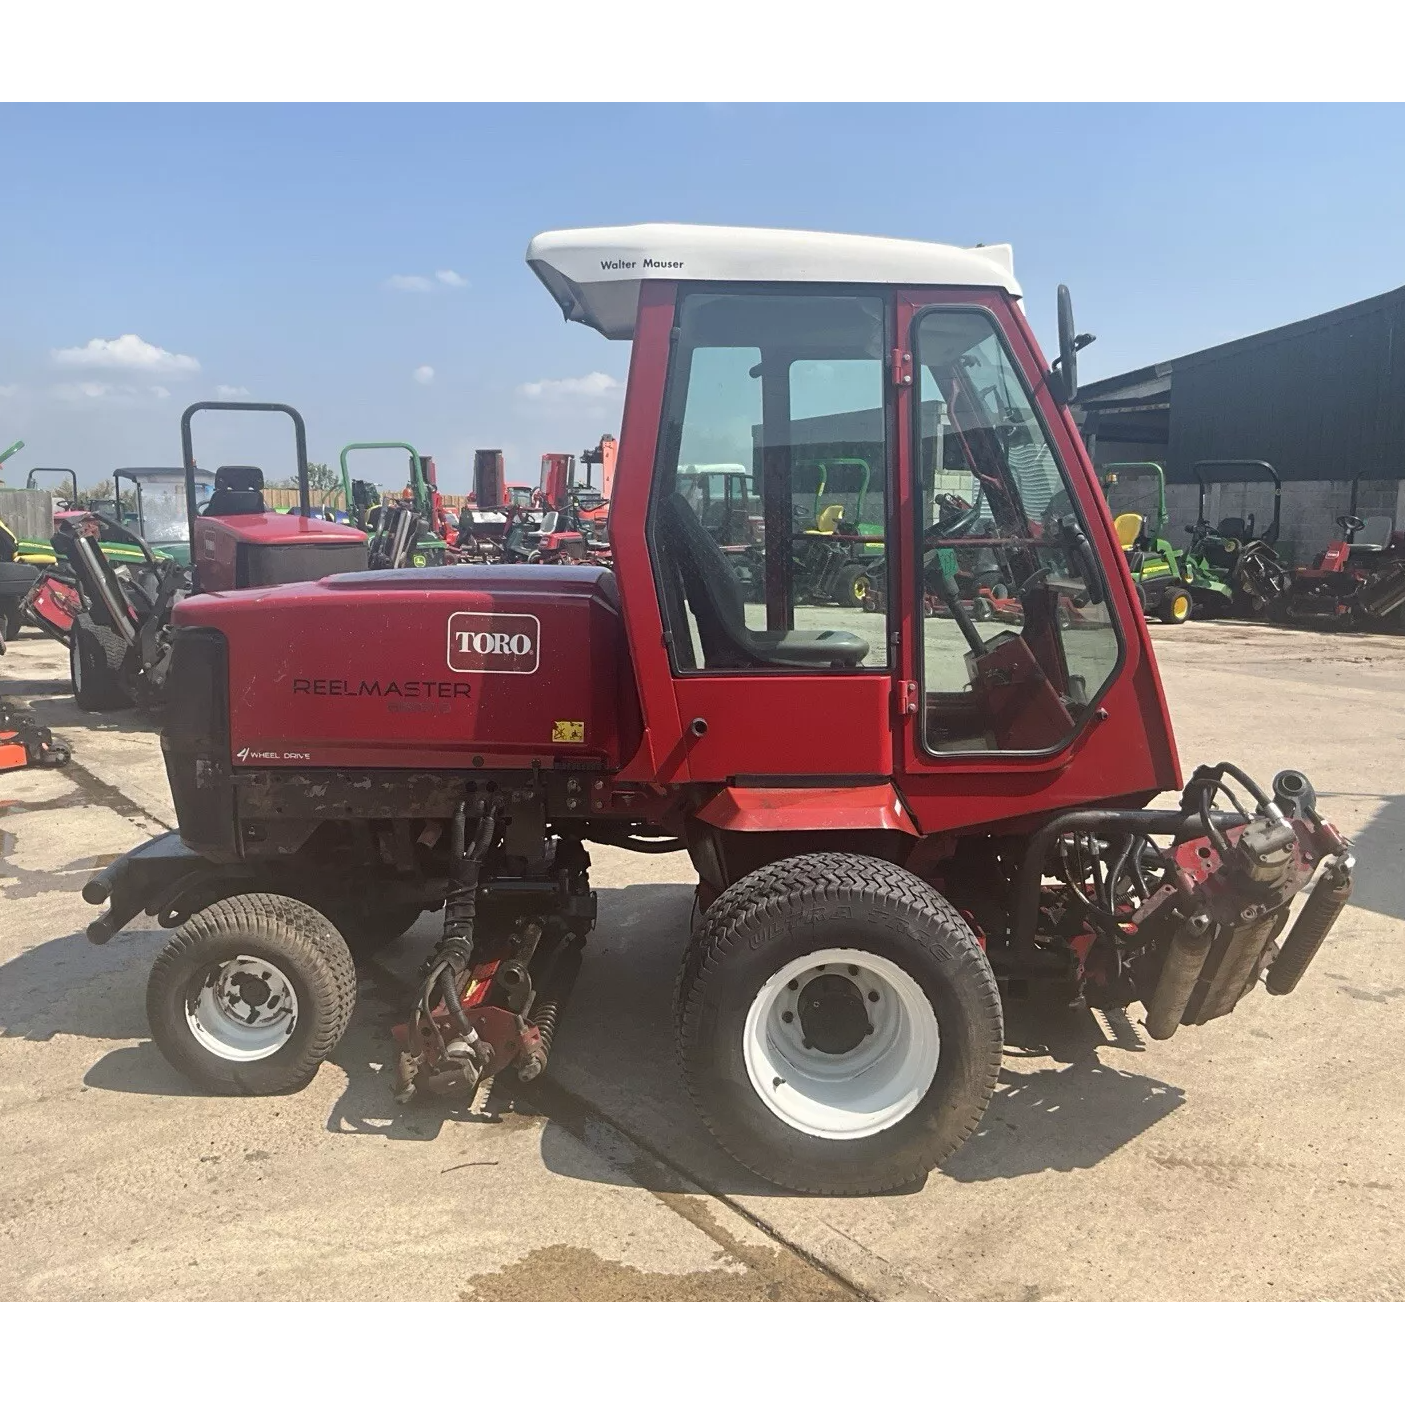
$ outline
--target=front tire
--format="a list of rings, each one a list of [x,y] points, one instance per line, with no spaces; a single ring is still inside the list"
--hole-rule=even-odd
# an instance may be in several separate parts
[[[803,855],[766,865],[734,884],[709,908],[688,950],[674,1000],[678,1047],[687,1086],[700,1115],[724,1149],[755,1173],[792,1190],[824,1194],[863,1194],[895,1189],[920,1179],[959,1148],[977,1127],[999,1075],[1003,1030],[999,994],[989,965],[972,931],[945,899],[909,872],[883,859],[834,853]]]
[[[1165,591],[1156,606],[1156,617],[1162,622],[1168,624],[1183,624],[1191,618],[1193,611],[1193,601],[1189,592],[1176,586]]]
[[[305,1086],[345,1033],[354,1006],[357,977],[348,945],[328,919],[308,905],[275,893],[246,893],[221,900],[194,914],[178,931],[153,966],[147,989],[147,1011],[154,1041],[168,1061],[202,1090],[216,1094],[274,1095]]]

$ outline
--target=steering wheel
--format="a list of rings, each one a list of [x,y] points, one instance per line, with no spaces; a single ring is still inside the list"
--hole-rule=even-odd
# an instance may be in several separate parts
[[[1337,523],[1349,537],[1357,532],[1364,530],[1366,524],[1363,519],[1351,514],[1346,514],[1335,518]]]
[[[978,502],[966,511],[944,522],[940,520],[930,525],[924,532],[924,542],[931,538],[950,538],[964,536],[978,521],[982,509]]]

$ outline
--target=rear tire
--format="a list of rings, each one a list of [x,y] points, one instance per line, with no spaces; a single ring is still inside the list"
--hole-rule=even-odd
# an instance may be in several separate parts
[[[1156,606],[1156,617],[1162,622],[1168,624],[1183,624],[1191,618],[1193,611],[1193,601],[1189,592],[1178,587],[1172,587],[1164,592]]]
[[[920,1179],[959,1148],[974,1131],[993,1092],[1000,1067],[1003,1027],[999,994],[989,964],[972,931],[945,899],[909,872],[888,861],[851,854],[807,854],[766,865],[732,885],[708,910],[687,952],[675,995],[676,1040],[687,1086],[700,1115],[724,1149],[755,1173],[794,1191],[825,1194],[863,1194],[895,1189]]]
[[[147,988],[147,1011],[154,1042],[169,1062],[202,1090],[216,1094],[273,1095],[304,1087],[333,1050],[350,1022],[356,991],[355,967],[345,941],[328,918],[305,904],[275,893],[246,893],[221,900],[194,914],[179,930],[154,964]]]
[[[111,667],[101,641],[80,615],[71,632],[70,649],[70,680],[77,707],[86,712],[117,710],[131,708],[132,702],[123,691]]]
[[[17,600],[7,605],[0,607],[0,634],[6,642],[12,642],[18,638],[23,623],[20,611],[20,605]]]

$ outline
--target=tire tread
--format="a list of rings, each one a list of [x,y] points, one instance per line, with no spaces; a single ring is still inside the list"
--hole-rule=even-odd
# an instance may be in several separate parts
[[[305,1084],[334,1049],[349,1024],[355,1003],[357,978],[350,950],[328,917],[303,902],[275,893],[242,893],[219,900],[193,914],[162,951],[151,971],[147,995],[148,1016],[155,1042],[173,1066],[208,1091],[266,1095],[289,1091]],[[310,987],[312,1011],[300,1012],[300,1021],[314,1019],[313,1033],[291,1061],[275,1055],[255,1063],[223,1065],[213,1077],[186,1030],[173,1032],[166,1027],[165,1002],[171,995],[170,986],[181,979],[181,969],[204,943],[243,936],[252,931],[274,948],[282,947],[299,965],[299,975]]]
[[[960,1128],[946,1143],[927,1147],[923,1165],[897,1170],[864,1184],[863,1194],[894,1190],[918,1180],[961,1146],[978,1127],[995,1088],[1001,1064],[1004,1009],[992,970],[971,929],[947,900],[921,878],[887,859],[844,852],[812,852],[777,861],[754,870],[727,888],[709,908],[688,947],[674,987],[675,1043],[691,1101],[709,1130],[730,1154],[757,1173],[774,1180],[774,1173],[754,1164],[723,1138],[702,1097],[688,1057],[689,1026],[697,1011],[704,983],[743,939],[743,925],[771,923],[799,913],[808,899],[843,900],[861,897],[879,909],[896,914],[924,908],[934,920],[950,958],[959,964],[962,978],[972,980],[978,991],[978,1016],[992,1032],[979,1080],[981,1088]],[[833,1187],[803,1183],[803,1178],[788,1173],[784,1184],[803,1193],[833,1193]],[[925,934],[909,926],[913,939],[927,945]]]

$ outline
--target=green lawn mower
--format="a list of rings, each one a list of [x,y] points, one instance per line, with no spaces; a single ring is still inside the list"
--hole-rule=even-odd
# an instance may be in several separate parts
[[[439,566],[445,564],[448,555],[446,538],[434,530],[435,518],[443,512],[437,506],[438,492],[433,480],[432,462],[403,440],[349,443],[340,452],[341,485],[352,523],[370,534],[369,557],[371,568]],[[367,480],[352,480],[348,458],[355,451],[398,449],[409,455],[408,496],[382,506],[379,490]]]
[[[1101,479],[1104,494],[1114,518],[1114,525],[1146,615],[1168,624],[1183,624],[1196,613],[1207,616],[1228,614],[1233,602],[1233,589],[1201,561],[1187,553],[1178,553],[1165,535],[1168,519],[1164,472],[1160,464],[1148,461],[1104,464]]]
[[[797,600],[813,603],[836,603],[853,608],[863,608],[870,586],[870,567],[883,556],[883,506],[880,492],[876,522],[869,522],[871,470],[867,460],[843,457],[797,464],[795,474],[807,497],[810,484],[814,482],[816,510],[813,525],[801,525],[797,506],[794,579]]]
[[[1220,582],[1230,591],[1230,613],[1243,618],[1261,617],[1289,587],[1292,579],[1275,550],[1281,527],[1281,478],[1269,462],[1258,460],[1204,460],[1192,466],[1199,487],[1196,523],[1186,528],[1192,539],[1185,558],[1190,569]],[[1206,516],[1207,491],[1214,484],[1256,484],[1270,493],[1271,516],[1265,527],[1246,506],[1245,516],[1225,515],[1212,527]]]

